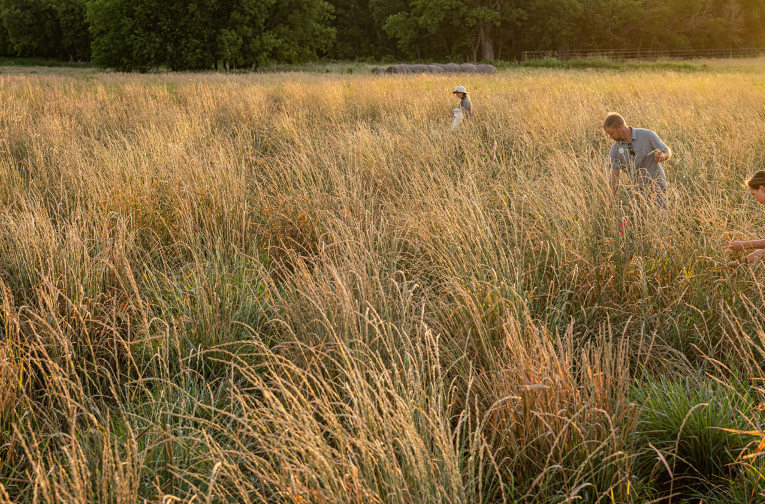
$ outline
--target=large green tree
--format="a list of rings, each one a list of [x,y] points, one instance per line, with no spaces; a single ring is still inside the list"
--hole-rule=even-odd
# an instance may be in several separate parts
[[[304,61],[316,57],[318,51],[328,51],[334,42],[335,30],[330,25],[333,15],[333,8],[326,0],[272,0],[272,5],[266,18],[265,29],[263,37],[269,58],[285,62],[293,62]]]
[[[59,48],[59,54],[63,53],[70,61],[75,60],[89,60],[91,56],[89,28],[86,20],[87,16],[86,0],[56,0],[55,4],[61,35],[61,40]]]
[[[146,0],[93,0],[88,5],[88,17],[92,39],[92,57],[95,64],[114,68],[120,70],[135,70],[144,71],[163,64],[166,60],[164,37],[160,30],[161,25],[156,3]]]
[[[516,4],[523,12],[523,29],[518,31],[511,42],[514,54],[518,56],[523,50],[537,50],[604,49],[630,47],[633,43],[630,39],[645,22],[640,0],[538,0],[530,1],[516,0]]]
[[[370,5],[377,14],[378,20],[383,16],[382,25],[387,34],[396,39],[399,49],[409,56],[421,58],[447,55],[452,57],[476,59],[494,59],[496,55],[495,49],[499,40],[506,34],[516,31],[524,15],[524,11],[514,5],[511,0],[403,0],[391,5],[385,0],[370,0]]]
[[[297,62],[325,56],[344,59],[369,58],[483,60],[517,58],[526,50],[549,50],[631,48],[646,50],[732,48],[765,46],[765,0],[0,0],[0,54],[82,60],[91,57],[96,64],[123,70],[145,70],[162,67],[178,70],[257,67],[268,62]]]
[[[76,59],[88,59],[90,55],[90,44],[85,17],[85,0],[0,0],[0,19],[2,23],[3,35],[9,53],[16,56],[31,56]]]
[[[12,51],[18,56],[29,56],[36,55],[49,57],[56,56],[56,47],[61,38],[61,34],[53,2],[48,0],[1,0],[0,5],[0,15],[2,19],[3,25],[7,32]]]
[[[458,0],[405,0],[395,1],[390,4],[385,0],[370,0],[371,7],[378,15],[384,31],[391,37],[395,39],[399,50],[406,56],[420,58],[428,56],[432,53],[451,53],[451,42],[458,37],[450,39],[444,37],[449,30],[449,25],[455,14],[454,8]]]
[[[738,0],[743,16],[743,24],[744,24],[742,45],[749,47],[765,46],[765,0]]]
[[[743,40],[745,21],[745,12],[737,0],[674,0],[670,1],[658,0],[644,0],[640,19],[651,20],[641,25],[635,38],[639,47],[643,49],[705,49],[726,48],[740,46]]]
[[[518,32],[521,23],[526,17],[526,13],[523,8],[508,0],[464,0],[460,9],[460,18],[464,19],[466,27],[470,30],[472,46],[472,60],[480,59],[491,60],[495,59],[497,46],[502,44],[503,36],[507,38]]]
[[[664,49],[694,49],[765,46],[765,0],[369,0],[372,17],[396,43],[405,56],[419,58],[459,57],[473,60],[518,57],[525,50],[605,49],[617,48]]]
[[[234,67],[254,67],[271,60],[294,62],[316,57],[318,51],[328,51],[334,39],[334,30],[330,25],[332,7],[324,0],[93,0],[89,3],[88,18],[91,24],[93,59],[96,64],[124,70],[143,70],[165,66],[175,70],[211,69],[217,66]]]
[[[333,25],[336,32],[335,44],[329,51],[329,56],[339,59],[355,59],[361,57],[380,58],[384,56],[397,54],[395,42],[382,28],[382,24],[377,21],[374,10],[370,5],[370,0],[331,0],[335,18]]]

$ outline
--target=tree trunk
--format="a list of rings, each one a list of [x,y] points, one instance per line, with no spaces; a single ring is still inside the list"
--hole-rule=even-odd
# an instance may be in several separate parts
[[[491,36],[491,25],[481,23],[479,27],[479,37],[481,48],[482,59],[487,60],[491,60],[495,59],[494,51],[493,40]]]

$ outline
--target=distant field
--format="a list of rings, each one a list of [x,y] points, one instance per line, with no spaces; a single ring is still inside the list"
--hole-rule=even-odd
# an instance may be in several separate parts
[[[765,60],[706,61],[692,71],[667,67],[611,69],[510,68],[494,76],[373,76],[335,73],[5,75],[0,78],[0,502],[69,502],[502,503],[762,502],[761,458],[765,367],[765,265],[728,270],[721,245],[732,238],[765,238],[765,213],[741,186],[744,178],[765,166]],[[627,186],[615,200],[608,191],[606,157],[610,142],[599,128],[605,113],[621,111],[632,125],[654,129],[675,151],[667,166],[669,209],[648,212]],[[457,83],[471,89],[475,120],[452,133],[449,129]]]
[[[583,69],[590,68],[606,70],[625,71],[657,70],[696,71],[752,72],[760,73],[765,65],[765,57],[760,58],[744,58],[668,60],[622,61],[599,58],[573,59],[562,61],[550,58],[520,62],[498,61],[494,65],[501,70],[544,67],[549,68]],[[37,74],[75,75],[85,73],[112,73],[112,69],[100,69],[81,62],[68,62],[35,58],[0,58],[0,75]],[[373,68],[377,66],[385,68],[395,63],[372,63],[348,61],[336,61],[334,62],[316,62],[300,64],[273,64],[257,69],[259,73],[303,72],[325,74],[370,74]],[[234,69],[231,74],[248,74],[248,70]],[[158,70],[153,73],[166,74],[168,70]]]

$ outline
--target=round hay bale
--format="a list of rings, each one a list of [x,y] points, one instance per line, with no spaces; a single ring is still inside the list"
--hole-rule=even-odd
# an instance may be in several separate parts
[[[485,74],[495,74],[497,73],[497,69],[493,65],[487,64],[478,64],[477,66],[476,64],[477,71],[478,73]]]
[[[424,73],[428,73],[429,69],[427,65],[421,64],[410,64],[412,65],[407,65],[409,70],[409,73],[418,73],[416,74]]]
[[[407,73],[407,70],[405,69],[406,65],[396,64],[398,65],[393,65],[388,67],[385,71],[385,73],[394,74],[403,74]]]

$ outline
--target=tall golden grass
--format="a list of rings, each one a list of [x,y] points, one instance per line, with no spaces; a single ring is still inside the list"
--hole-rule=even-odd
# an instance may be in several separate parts
[[[765,64],[759,59],[745,71],[720,66],[702,72],[510,70],[494,76],[380,77],[294,74],[13,76],[0,78],[0,502],[269,502],[314,503],[677,502],[706,493],[708,502],[731,502],[732,487],[755,502],[762,498],[758,451],[765,337],[763,266],[727,270],[721,246],[727,239],[763,237],[764,215],[740,185],[748,173],[765,168]],[[666,168],[670,186],[666,211],[646,207],[627,188],[614,200],[607,186],[606,152],[611,144],[599,128],[604,114],[615,109],[633,125],[655,130],[675,151]],[[726,400],[649,407],[641,391],[676,383]],[[473,91],[474,121],[450,133],[451,88],[460,83]],[[690,457],[707,432],[706,454],[728,461],[705,471]],[[690,440],[683,434],[703,411],[720,412]],[[649,425],[650,412],[668,418]]]

